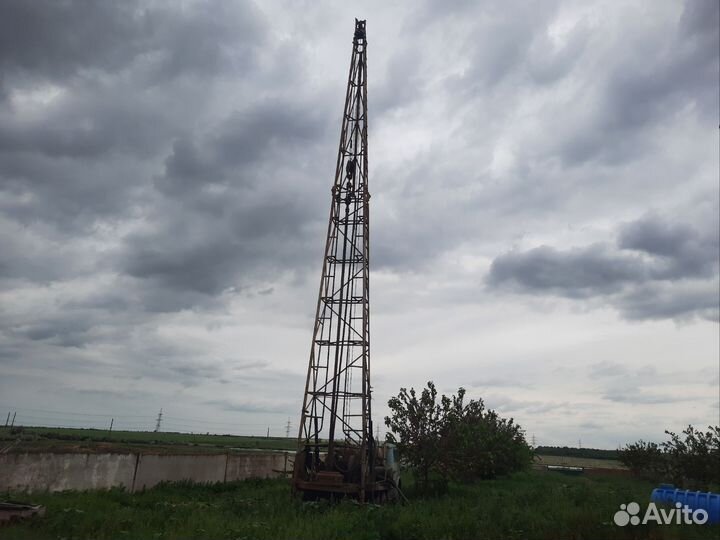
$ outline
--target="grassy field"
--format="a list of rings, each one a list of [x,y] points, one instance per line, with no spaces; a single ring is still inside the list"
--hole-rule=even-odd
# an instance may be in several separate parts
[[[592,468],[615,469],[625,469],[625,467],[619,460],[605,459],[597,459],[581,457],[565,456],[557,456],[537,455],[534,462],[539,465],[558,465],[576,467]]]
[[[5,540],[34,539],[253,539],[290,538],[335,539],[529,539],[717,539],[720,534],[718,526],[649,526],[617,527],[611,519],[621,504],[637,500],[644,508],[653,485],[641,481],[626,479],[592,479],[531,470],[508,478],[471,485],[452,485],[445,496],[421,497],[414,493],[410,481],[406,490],[411,502],[402,505],[364,506],[348,501],[333,505],[326,503],[303,503],[291,498],[287,480],[268,480],[201,486],[170,483],[133,495],[120,490],[33,495],[33,501],[48,507],[44,518],[0,529],[0,536]]]
[[[123,453],[128,452],[161,453],[167,454],[178,453],[186,454],[190,453],[205,454],[252,450],[296,450],[296,442],[295,438],[257,437],[226,435],[128,431],[114,431],[109,434],[107,430],[62,428],[24,427],[12,434],[10,428],[0,427],[0,450],[8,447],[8,452],[88,452],[95,453],[106,452]],[[607,459],[595,459],[567,456],[543,456],[536,456],[536,464],[541,465],[564,465],[584,467],[611,468],[623,468],[619,461]]]
[[[9,452],[73,451],[78,452],[130,452],[134,451],[168,453],[224,453],[235,450],[261,449],[272,450],[295,450],[297,441],[291,438],[265,437],[250,437],[246,436],[130,431],[114,431],[110,433],[106,430],[88,429],[29,427],[12,430],[6,427],[0,427],[0,449],[7,447]]]

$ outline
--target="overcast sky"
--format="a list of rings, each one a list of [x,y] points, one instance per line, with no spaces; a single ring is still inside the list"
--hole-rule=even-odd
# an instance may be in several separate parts
[[[0,415],[15,409],[27,424],[101,425],[114,415],[117,427],[152,428],[159,407],[167,414],[165,429],[284,434],[288,418],[297,429],[307,363],[355,17],[367,19],[368,46],[372,352],[375,422],[381,423],[389,396],[432,379],[445,394],[461,387],[518,422],[541,444],[613,447],[639,438],[663,440],[663,430],[718,423],[719,207],[718,0],[482,2],[374,2],[349,8],[345,2],[129,2],[4,0],[0,5]]]

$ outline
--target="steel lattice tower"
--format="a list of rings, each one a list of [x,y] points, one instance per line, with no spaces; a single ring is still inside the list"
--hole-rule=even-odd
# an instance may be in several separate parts
[[[365,21],[356,20],[352,52],[332,197],[326,244],[299,433],[299,454],[304,452],[304,474],[309,479],[322,470],[343,474],[344,481],[358,483],[361,499],[373,465],[374,446],[371,417],[369,306],[369,209],[367,123],[367,74]]]

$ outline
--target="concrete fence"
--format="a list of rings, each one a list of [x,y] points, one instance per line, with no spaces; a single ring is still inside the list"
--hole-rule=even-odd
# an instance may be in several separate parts
[[[122,486],[132,492],[143,490],[164,481],[177,481],[186,480],[199,483],[227,482],[252,478],[267,478],[283,476],[283,471],[291,469],[287,453],[271,452],[215,455],[180,455],[128,454],[56,453],[32,453],[0,454],[0,491],[20,491],[24,492],[103,489]]]

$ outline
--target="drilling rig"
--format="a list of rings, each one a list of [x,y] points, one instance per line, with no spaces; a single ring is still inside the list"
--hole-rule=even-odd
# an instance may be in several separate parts
[[[335,176],[331,192],[331,205],[319,292],[293,474],[293,490],[309,498],[316,496],[352,496],[362,500],[382,500],[394,486],[390,469],[386,467],[386,452],[380,450],[373,436],[371,412],[369,308],[369,215],[367,117],[367,59],[366,20],[356,20]]]

